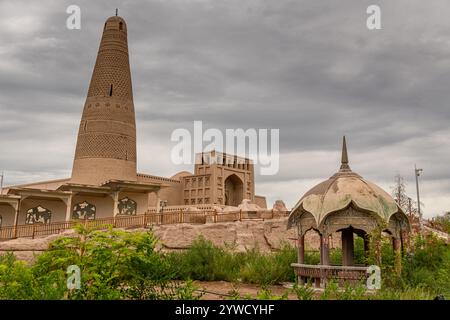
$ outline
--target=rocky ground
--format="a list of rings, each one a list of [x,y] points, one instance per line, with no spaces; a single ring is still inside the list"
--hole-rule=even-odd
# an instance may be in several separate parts
[[[286,243],[295,244],[297,237],[294,229],[286,230],[287,217],[278,219],[266,220],[218,223],[196,224],[182,224],[153,226],[152,230],[161,239],[160,243],[163,250],[178,250],[188,248],[193,241],[202,235],[205,239],[210,240],[216,245],[229,247],[237,251],[242,251],[256,247],[265,252],[276,250]],[[72,236],[74,231],[68,230],[60,234],[43,237],[34,239],[24,238],[0,242],[0,253],[10,251],[14,252],[19,259],[29,261],[33,261],[35,255],[41,253],[47,249],[50,242],[62,236]],[[307,249],[317,249],[319,245],[319,236],[314,232],[308,232],[306,241]],[[332,246],[339,246],[340,236],[333,236]],[[143,231],[147,229],[127,229],[131,232]]]

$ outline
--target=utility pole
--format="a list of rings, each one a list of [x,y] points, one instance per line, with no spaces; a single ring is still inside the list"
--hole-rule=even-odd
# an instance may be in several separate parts
[[[422,214],[420,206],[420,202],[419,185],[418,178],[423,171],[423,169],[418,169],[415,164],[415,176],[416,182],[417,200],[418,210],[419,220],[419,224],[421,230],[422,228]]]
[[[3,170],[0,176],[0,195],[4,194],[3,193],[3,185],[4,173]]]

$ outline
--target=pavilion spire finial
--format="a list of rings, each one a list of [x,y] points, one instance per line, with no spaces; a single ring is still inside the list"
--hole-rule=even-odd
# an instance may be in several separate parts
[[[118,8],[116,8],[116,10],[115,15],[118,16]]]
[[[343,139],[342,147],[341,164],[340,171],[351,171],[351,170],[348,164],[349,163],[348,158],[348,154],[347,149],[346,138],[344,134]]]

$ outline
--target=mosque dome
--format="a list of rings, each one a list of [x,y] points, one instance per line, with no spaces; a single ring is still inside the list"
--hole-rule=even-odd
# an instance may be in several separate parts
[[[404,215],[402,210],[391,196],[381,188],[375,184],[365,179],[351,170],[348,164],[348,157],[345,136],[343,140],[342,158],[340,170],[328,179],[320,183],[305,193],[295,206],[291,212],[290,221],[306,212],[310,213],[314,218],[317,226],[320,226],[327,216],[336,212],[342,211],[351,206],[355,209],[361,212],[365,212],[371,215],[375,215],[382,219],[384,222],[389,223],[391,217],[397,213]]]

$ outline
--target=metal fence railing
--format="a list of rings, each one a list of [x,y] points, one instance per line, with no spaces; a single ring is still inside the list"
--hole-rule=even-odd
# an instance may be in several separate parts
[[[213,210],[197,211],[189,211],[181,210],[177,211],[154,213],[149,213],[137,215],[129,215],[125,216],[121,215],[114,217],[89,220],[74,220],[66,222],[57,222],[45,224],[38,224],[40,223],[2,227],[0,229],[0,241],[18,238],[32,238],[54,234],[58,234],[66,230],[71,229],[78,224],[104,229],[110,226],[117,228],[134,228],[141,227],[145,228],[151,225],[160,225],[185,223],[198,224],[213,223],[230,222],[248,220],[264,220],[285,217],[290,213],[271,210],[267,210],[251,212],[242,210],[219,213]]]

